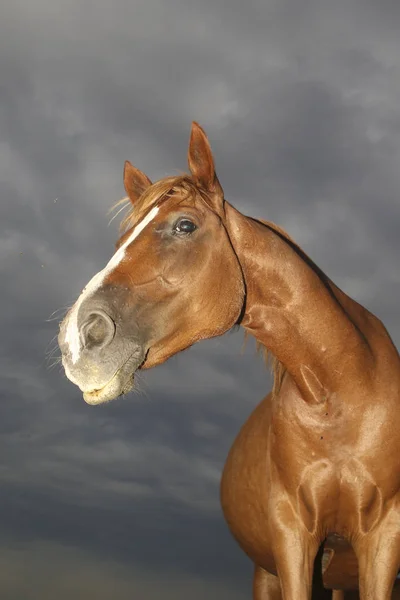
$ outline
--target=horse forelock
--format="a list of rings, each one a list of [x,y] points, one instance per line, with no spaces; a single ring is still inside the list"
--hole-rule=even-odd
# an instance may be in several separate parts
[[[151,185],[130,208],[124,216],[120,224],[120,232],[124,233],[134,226],[143,218],[145,214],[155,206],[159,205],[172,196],[179,194],[183,200],[191,200],[194,202],[195,198],[199,196],[206,201],[206,193],[198,187],[189,175],[184,174],[177,176],[167,177],[156,182]],[[131,204],[129,197],[125,197],[114,204],[111,210],[119,208],[118,212]]]

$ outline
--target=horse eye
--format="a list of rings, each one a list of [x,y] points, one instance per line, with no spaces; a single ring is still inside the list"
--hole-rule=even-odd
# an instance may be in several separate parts
[[[177,221],[173,228],[174,232],[180,234],[189,234],[194,232],[197,227],[196,226],[193,222],[188,219],[184,218]]]

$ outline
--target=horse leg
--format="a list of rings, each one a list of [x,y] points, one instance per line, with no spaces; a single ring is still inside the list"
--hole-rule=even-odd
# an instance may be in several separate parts
[[[399,523],[394,524],[392,521],[391,527],[380,528],[372,535],[367,535],[360,541],[354,545],[358,559],[359,567],[359,578],[360,600],[391,600],[393,588],[400,564],[400,538]]]
[[[268,572],[262,568],[256,565],[255,568],[253,583],[253,600],[282,600],[281,586],[278,577]],[[353,597],[353,595],[340,590],[334,590],[331,592],[323,588],[322,579],[315,575],[314,571],[312,600],[325,600],[328,598],[332,598],[332,600],[358,600],[358,596],[357,591]],[[316,567],[317,573],[319,568],[319,563]]]
[[[291,505],[285,507],[281,504],[280,509],[279,521],[273,532],[273,550],[275,562],[280,583],[283,600],[311,600],[314,562],[320,543],[305,530],[296,518],[290,519]]]
[[[256,565],[255,568],[253,583],[253,600],[282,600],[281,588],[278,577],[270,573]]]

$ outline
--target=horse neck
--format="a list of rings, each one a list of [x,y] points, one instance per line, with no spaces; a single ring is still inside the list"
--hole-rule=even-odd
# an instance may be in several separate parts
[[[226,212],[229,235],[242,268],[246,286],[246,301],[242,326],[270,351],[292,376],[304,400],[314,404],[324,401],[330,394],[353,388],[354,384],[367,383],[367,378],[373,376],[374,354],[371,344],[375,344],[377,334],[381,340],[384,328],[376,318],[337,288],[287,236],[275,226],[250,219],[226,203]],[[385,337],[385,343],[391,339]]]

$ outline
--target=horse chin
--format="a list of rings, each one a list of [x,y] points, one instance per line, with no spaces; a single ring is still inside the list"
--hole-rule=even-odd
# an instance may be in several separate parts
[[[134,387],[134,374],[132,374],[127,377],[121,377],[118,372],[104,387],[90,391],[83,392],[83,397],[86,403],[92,405],[100,404],[111,401],[128,392]]]
[[[138,361],[137,356],[134,355],[123,365],[119,369],[109,381],[108,383],[101,388],[83,392],[83,397],[86,403],[92,405],[96,405],[111,401],[127,393],[133,389],[134,385],[134,375],[137,369],[140,368],[140,360]]]

